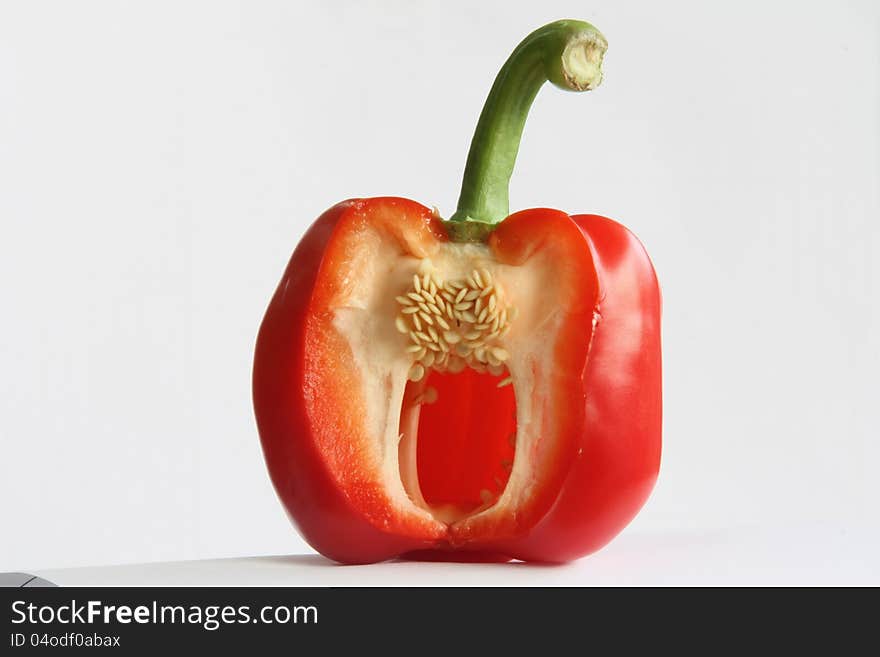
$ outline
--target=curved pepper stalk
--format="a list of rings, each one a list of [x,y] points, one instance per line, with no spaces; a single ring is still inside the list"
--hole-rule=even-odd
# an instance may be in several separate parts
[[[532,104],[540,88],[549,81],[559,88],[571,91],[588,91],[596,88],[602,81],[602,64],[607,45],[605,37],[589,23],[571,20],[553,22],[533,32],[517,46],[498,74],[482,110],[469,151],[457,208],[447,227],[455,239],[476,241],[484,238],[493,226],[509,215],[509,182],[513,172],[525,123]]]

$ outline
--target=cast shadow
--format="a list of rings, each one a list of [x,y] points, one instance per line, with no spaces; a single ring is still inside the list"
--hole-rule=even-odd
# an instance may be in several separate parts
[[[443,560],[433,559],[398,558],[378,563],[383,565],[394,564],[435,563],[462,564],[469,565],[478,564],[486,567],[499,568],[534,569],[538,570],[563,568],[569,564],[561,563],[529,562],[517,561],[478,561],[463,559],[448,558]],[[295,554],[293,555],[276,555],[245,558],[246,561],[256,564],[260,564],[317,568],[343,568],[356,567],[358,565],[337,563],[319,554]]]

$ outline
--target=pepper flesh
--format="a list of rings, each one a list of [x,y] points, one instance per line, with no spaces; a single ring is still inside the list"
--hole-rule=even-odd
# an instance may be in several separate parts
[[[362,563],[409,555],[567,561],[602,547],[630,521],[652,490],[659,469],[661,410],[660,363],[660,294],[654,271],[643,247],[626,228],[606,218],[542,209],[519,211],[493,226],[491,212],[506,205],[506,186],[512,164],[479,157],[470,158],[458,214],[448,223],[419,203],[397,198],[355,199],[333,206],[316,221],[298,245],[268,309],[257,340],[253,378],[255,412],[270,476],[289,515],[314,549],[339,562]],[[395,328],[396,301],[425,258],[438,263],[449,276],[488,266],[521,313],[500,345],[511,357],[505,364],[514,386],[491,395],[470,369],[458,374],[427,373],[407,385],[413,362],[405,335]],[[506,468],[503,479],[488,466],[457,486],[443,481],[454,464],[481,460]],[[461,413],[453,420],[412,403],[430,384],[447,406]],[[504,179],[504,199],[479,206],[480,179]],[[537,31],[556,48],[570,48],[550,27],[582,38],[581,24],[566,22]],[[516,431],[509,452],[488,438],[487,427]],[[474,143],[492,141],[485,110]],[[484,482],[497,483],[491,499],[474,499]],[[474,413],[458,409],[475,391],[479,392]]]

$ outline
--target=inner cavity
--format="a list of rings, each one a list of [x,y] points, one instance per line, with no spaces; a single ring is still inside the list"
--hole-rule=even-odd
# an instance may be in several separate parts
[[[497,374],[467,368],[458,373],[442,372],[431,369],[423,379],[408,384],[401,415],[399,457],[402,481],[410,498],[443,522],[452,523],[491,507],[498,499],[507,484],[515,455],[516,419],[516,402],[513,386],[500,385],[508,374],[505,370]]]

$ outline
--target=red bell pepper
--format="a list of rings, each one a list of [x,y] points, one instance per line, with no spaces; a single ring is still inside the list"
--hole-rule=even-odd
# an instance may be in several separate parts
[[[364,563],[400,556],[427,559],[568,561],[601,548],[631,520],[648,497],[658,475],[661,438],[660,292],[651,262],[637,238],[619,223],[596,215],[571,215],[553,209],[530,209],[508,215],[508,185],[528,109],[546,80],[566,90],[585,91],[599,85],[606,40],[593,26],[579,21],[559,21],[533,32],[513,52],[494,83],[473,137],[457,211],[448,221],[423,205],[401,198],[354,199],[337,204],[317,219],[297,246],[263,320],[257,341],[253,377],[254,405],[267,466],[280,499],[307,541],[322,554],[339,562]]]

